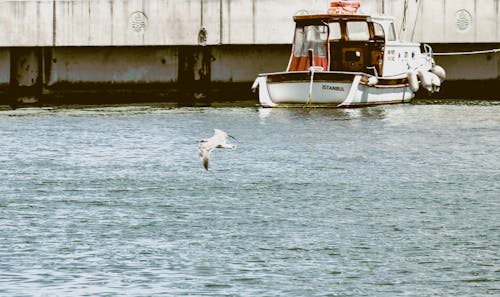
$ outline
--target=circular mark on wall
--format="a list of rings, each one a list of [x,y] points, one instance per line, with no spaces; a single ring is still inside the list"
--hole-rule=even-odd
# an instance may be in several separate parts
[[[456,11],[456,25],[459,32],[465,32],[469,30],[472,24],[472,16],[470,12],[464,9],[463,9]]]
[[[137,12],[132,13],[130,17],[129,18],[129,23],[131,30],[137,33],[144,33],[146,30],[148,24],[148,20],[147,17],[144,12],[140,11],[135,11]]]

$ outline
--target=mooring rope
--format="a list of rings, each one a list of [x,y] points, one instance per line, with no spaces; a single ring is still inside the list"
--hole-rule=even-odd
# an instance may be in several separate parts
[[[306,101],[306,105],[310,105],[312,100],[312,91],[314,79],[314,75],[315,71],[314,67],[310,67],[310,71],[311,73],[310,78],[309,93]]]
[[[411,38],[411,39],[409,40],[414,41],[414,38],[416,30],[416,26],[419,19],[419,15],[421,10],[421,8],[423,1],[419,1],[419,2],[415,19],[413,26]]]
[[[399,32],[399,35],[400,37],[402,32],[406,32],[407,13],[408,11],[408,0],[405,0],[404,2],[404,6],[403,17],[401,25]]]
[[[446,56],[465,55],[486,54],[495,53],[500,52],[500,48],[496,48],[498,49],[480,50],[476,51],[458,52],[451,52],[439,53],[433,52],[432,55],[437,56]]]

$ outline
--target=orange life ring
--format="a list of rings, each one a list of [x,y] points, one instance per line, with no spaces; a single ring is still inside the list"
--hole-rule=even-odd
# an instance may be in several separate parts
[[[358,1],[339,0],[336,1],[332,1],[330,4],[330,7],[352,7],[359,8],[361,4],[360,3],[359,1]]]
[[[337,1],[330,2],[330,6],[328,10],[329,15],[330,14],[352,14],[356,13],[361,4],[360,3],[359,1],[358,1],[337,0]]]

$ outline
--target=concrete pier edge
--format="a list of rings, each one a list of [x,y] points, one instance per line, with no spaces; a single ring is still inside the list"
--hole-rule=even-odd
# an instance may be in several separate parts
[[[258,73],[282,71],[287,67],[293,33],[293,15],[300,13],[325,13],[329,0],[273,0],[269,1],[227,0],[180,0],[176,1],[160,0],[61,1],[57,0],[0,1],[0,104],[41,104],[131,102],[174,102],[184,105],[210,105],[213,101],[257,100],[257,95],[250,92],[250,86]],[[362,0],[362,11],[395,16],[396,29],[402,39],[431,44],[435,53],[456,53],[500,48],[500,6],[497,0],[425,0],[414,1]],[[486,54],[435,56],[436,62],[447,70],[447,79],[436,96],[444,98],[462,98],[499,100],[500,52]]]

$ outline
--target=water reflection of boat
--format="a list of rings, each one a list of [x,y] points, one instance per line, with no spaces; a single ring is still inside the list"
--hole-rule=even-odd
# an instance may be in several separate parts
[[[429,92],[438,92],[446,72],[435,63],[432,57],[432,49],[424,44],[422,53],[419,43],[408,43],[397,40],[392,17],[355,14],[360,3],[353,1],[333,1],[328,14],[300,15],[293,17],[296,24],[291,56],[285,72],[259,74],[251,89],[259,89],[260,106],[267,107],[305,106],[303,105],[343,107],[409,102],[421,86]]]

